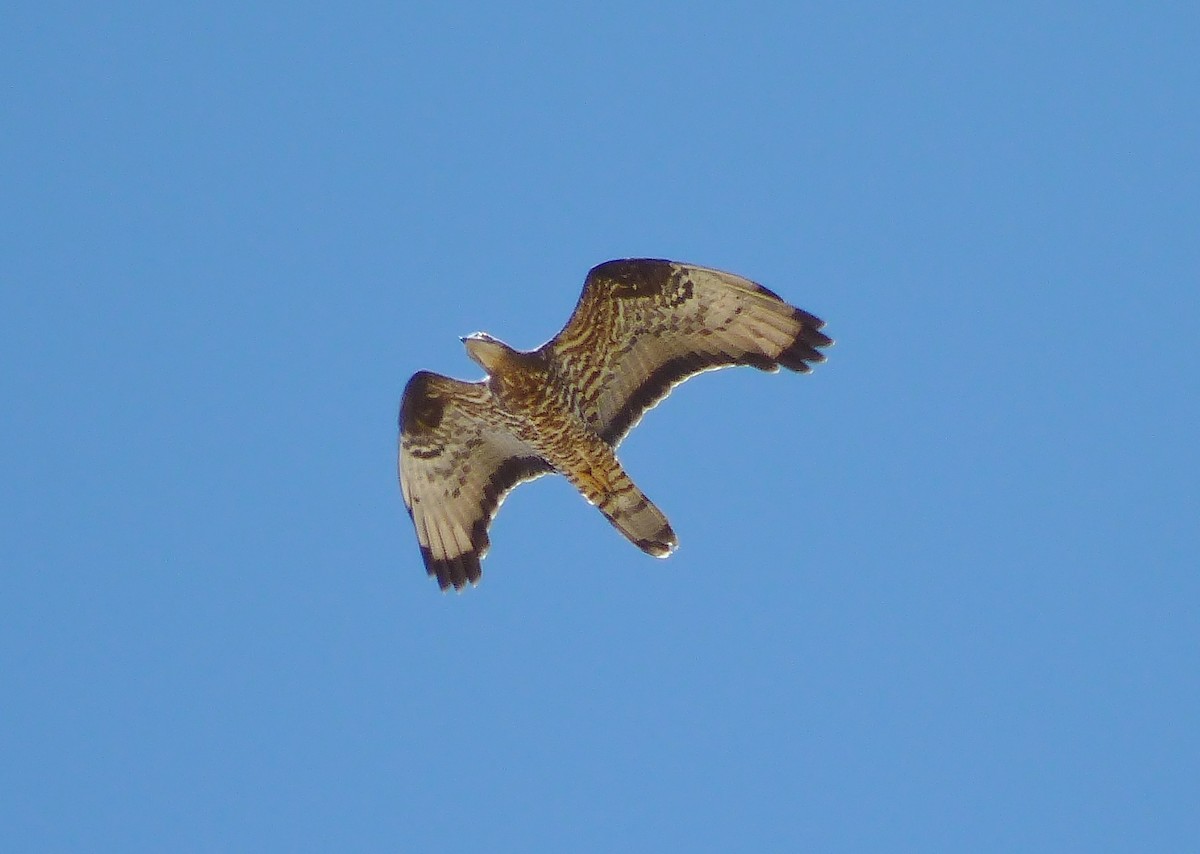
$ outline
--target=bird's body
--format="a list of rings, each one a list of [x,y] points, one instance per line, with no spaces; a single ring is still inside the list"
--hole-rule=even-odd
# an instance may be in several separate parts
[[[650,503],[623,470],[612,447],[588,427],[580,385],[564,381],[554,370],[559,364],[542,350],[518,352],[482,332],[464,339],[469,353],[489,373],[485,384],[497,408],[508,417],[512,434],[530,447],[556,471],[564,474],[588,501],[595,506],[632,542],[651,554],[664,558],[678,544],[664,515]]]
[[[622,438],[673,386],[700,371],[742,363],[773,372],[781,365],[805,373],[810,363],[825,359],[816,349],[830,344],[819,319],[787,304],[772,292],[733,274],[666,261],[635,259],[603,263],[589,273],[579,304],[564,330],[537,350],[520,352],[481,332],[464,339],[469,354],[489,374],[483,382],[467,383],[424,371],[413,376],[405,390],[400,413],[399,478],[429,572],[443,588],[479,581],[480,561],[488,547],[487,527],[504,497],[515,485],[549,472],[560,472],[633,543],[654,557],[667,557],[678,542],[666,518],[631,481],[614,454]]]

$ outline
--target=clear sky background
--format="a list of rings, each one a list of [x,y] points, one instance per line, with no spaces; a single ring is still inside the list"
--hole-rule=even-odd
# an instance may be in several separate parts
[[[3,120],[0,136],[0,477],[0,833],[5,851],[98,850],[741,850],[1197,850],[1200,846],[1200,358],[1200,14],[1193,3],[1004,3],[986,4],[302,4],[16,4],[0,26]],[[481,587],[446,596],[426,577],[395,478],[396,409],[404,382],[419,368],[477,379],[457,337],[482,328],[520,347],[538,346],[565,322],[590,265],[640,254],[685,260],[746,274],[825,319],[838,344],[811,377],[732,370],[695,379],[647,418],[621,450],[629,472],[671,518],[682,548],[665,563],[634,550],[560,478],[521,487],[501,511]]]

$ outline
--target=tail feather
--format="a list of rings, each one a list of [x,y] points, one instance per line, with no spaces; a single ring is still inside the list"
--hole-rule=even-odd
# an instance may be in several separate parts
[[[583,478],[576,484],[589,502],[595,505],[604,515],[630,542],[654,557],[665,558],[677,547],[678,541],[666,517],[645,495],[619,467],[607,475],[607,489],[589,478]]]
[[[633,483],[626,478],[628,486],[624,491],[616,489],[605,496],[598,506],[601,511],[624,536],[641,549],[654,557],[665,558],[677,547],[678,541],[666,517]]]

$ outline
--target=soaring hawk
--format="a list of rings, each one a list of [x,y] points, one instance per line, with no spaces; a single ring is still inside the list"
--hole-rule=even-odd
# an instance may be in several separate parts
[[[518,351],[482,332],[463,338],[469,356],[489,374],[485,381],[464,382],[426,371],[415,373],[405,388],[399,414],[399,479],[428,573],[445,589],[478,582],[489,543],[488,528],[505,495],[520,483],[554,472],[562,473],[629,540],[653,557],[668,557],[678,542],[664,514],[635,486],[615,456],[615,449],[634,425],[676,385],[702,371],[742,364],[773,373],[781,366],[802,373],[826,358],[818,349],[831,344],[820,319],[783,301],[772,291],[731,273],[664,260],[628,259],[603,262],[588,273],[579,302],[563,331],[534,351]]]

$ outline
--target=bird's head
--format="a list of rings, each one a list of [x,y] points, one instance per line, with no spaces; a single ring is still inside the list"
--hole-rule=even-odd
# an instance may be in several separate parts
[[[468,355],[490,375],[497,373],[503,366],[505,362],[515,355],[515,351],[504,343],[484,332],[477,332],[461,338],[467,350]]]

